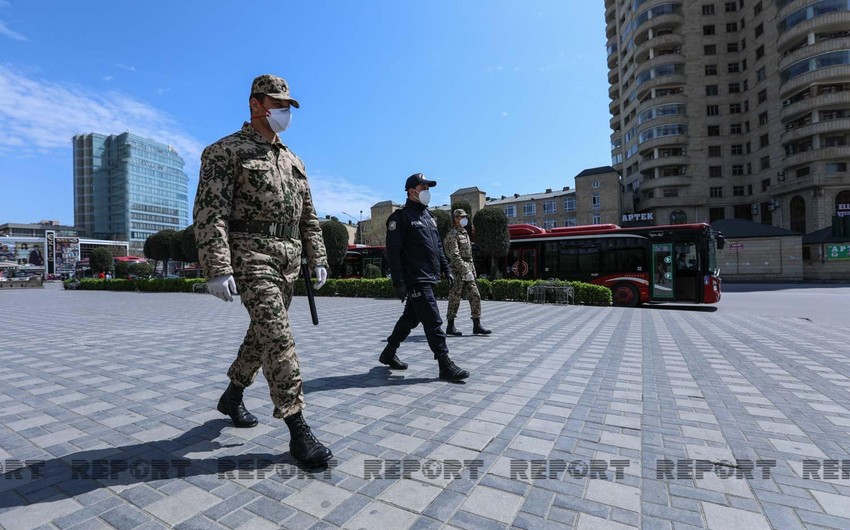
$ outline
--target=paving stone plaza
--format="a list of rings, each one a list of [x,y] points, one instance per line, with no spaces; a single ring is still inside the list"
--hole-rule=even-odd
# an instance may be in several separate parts
[[[317,298],[320,326],[312,327],[305,297],[295,298],[291,311],[306,393],[305,418],[336,456],[328,470],[307,474],[288,456],[288,428],[273,416],[263,374],[246,392],[246,405],[261,421],[255,429],[237,429],[214,408],[249,320],[242,306],[199,294],[154,294],[64,291],[57,285],[0,293],[2,379],[0,383],[0,528],[44,528],[471,529],[768,528],[850,528],[850,365],[846,328],[818,325],[804,320],[650,308],[632,309],[483,302],[483,323],[495,332],[489,337],[472,336],[465,301],[457,320],[464,337],[448,338],[453,359],[473,374],[465,385],[442,382],[420,328],[398,350],[411,369],[393,373],[377,364],[377,357],[403,306],[394,300]]]

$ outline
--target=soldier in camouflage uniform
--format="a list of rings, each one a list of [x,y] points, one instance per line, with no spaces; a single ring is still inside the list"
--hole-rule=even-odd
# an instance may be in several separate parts
[[[246,336],[228,373],[230,384],[218,403],[218,411],[230,416],[236,427],[254,427],[258,419],[248,412],[243,403],[243,389],[252,384],[261,366],[268,382],[275,417],[284,419],[291,432],[290,449],[292,456],[309,466],[322,465],[332,457],[332,452],[317,440],[304,420],[301,412],[305,405],[298,359],[287,313],[293,294],[293,284],[298,278],[303,250],[318,279],[317,288],[321,288],[327,277],[326,253],[303,162],[281,142],[278,134],[288,127],[292,107],[299,108],[299,103],[291,97],[286,80],[272,75],[261,75],[253,81],[249,102],[252,121],[244,123],[240,130],[208,146],[202,154],[200,176],[194,209],[194,224],[201,266],[208,281],[209,292],[228,302],[238,292],[251,320]]]
[[[457,313],[462,295],[467,297],[470,307],[474,334],[490,334],[491,332],[480,325],[481,309],[480,296],[475,278],[475,270],[470,239],[465,227],[468,221],[468,214],[462,209],[454,209],[453,214],[453,227],[446,236],[443,242],[443,246],[456,280],[451,287],[449,294],[447,317],[448,322],[446,334],[459,336],[463,334],[455,328],[454,321]]]

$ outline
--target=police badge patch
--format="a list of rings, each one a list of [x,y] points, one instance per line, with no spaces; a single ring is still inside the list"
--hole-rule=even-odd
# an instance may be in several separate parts
[[[391,231],[395,230],[396,226],[396,221],[390,221],[388,225],[388,230]]]

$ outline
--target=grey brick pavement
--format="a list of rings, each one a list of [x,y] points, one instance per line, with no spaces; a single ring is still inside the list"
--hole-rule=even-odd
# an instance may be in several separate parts
[[[474,374],[466,385],[437,381],[436,368],[420,330],[399,351],[412,366],[406,373],[391,373],[376,364],[377,355],[402,308],[397,301],[318,298],[321,326],[311,327],[304,298],[296,298],[291,311],[305,382],[308,421],[336,454],[336,466],[324,474],[307,475],[294,466],[287,453],[289,431],[273,417],[263,376],[246,393],[246,404],[261,420],[257,429],[237,430],[213,408],[248,321],[242,308],[205,295],[65,292],[50,284],[46,289],[0,292],[2,378],[0,386],[0,528],[511,528],[850,528],[850,477],[804,469],[806,459],[850,460],[850,366],[845,331],[796,319],[750,318],[705,312],[553,306],[484,302],[484,322],[495,330],[493,336],[449,338],[454,359]],[[690,473],[657,476],[659,460],[776,461],[769,477],[729,478],[747,470],[723,465],[697,479]],[[480,474],[472,479],[468,467],[454,475],[409,467],[410,478],[375,478],[364,471],[366,460],[409,460],[421,466],[480,460]],[[623,461],[621,478],[609,467],[595,478],[580,477],[593,463]],[[99,461],[115,475],[91,480],[80,473]],[[225,466],[239,462],[243,470],[220,476]],[[27,460],[31,466],[17,471],[16,462]],[[528,466],[518,475],[517,460]]]

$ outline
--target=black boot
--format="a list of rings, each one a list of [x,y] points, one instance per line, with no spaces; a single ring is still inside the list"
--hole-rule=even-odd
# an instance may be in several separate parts
[[[248,428],[256,426],[259,420],[247,410],[243,402],[243,396],[244,388],[236,385],[231,381],[218,403],[217,410],[223,414],[230,416],[235,427],[242,428]]]
[[[480,318],[472,318],[474,324],[473,329],[473,334],[477,335],[478,334],[486,335],[492,333],[491,330],[486,329],[481,326],[480,322]]]
[[[331,450],[319,442],[317,438],[313,435],[310,428],[306,423],[300,410],[298,413],[289,417],[285,418],[285,422],[289,428],[290,432],[290,452],[292,456],[303,464],[308,467],[318,467],[328,462],[333,456]]]
[[[389,366],[389,368],[399,370],[404,370],[408,368],[408,364],[401,362],[399,358],[397,357],[395,348],[388,344],[382,352],[379,358],[379,362]]]
[[[453,363],[447,354],[437,357],[437,359],[439,366],[439,378],[444,380],[453,381],[458,381],[463,380],[469,377],[469,372],[461,369]]]
[[[454,322],[454,318],[449,318],[448,320],[448,324],[446,330],[446,334],[449,335],[458,336],[462,336],[462,332],[461,332],[455,328]]]

